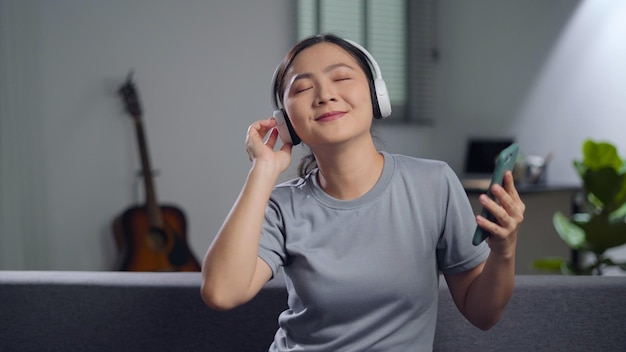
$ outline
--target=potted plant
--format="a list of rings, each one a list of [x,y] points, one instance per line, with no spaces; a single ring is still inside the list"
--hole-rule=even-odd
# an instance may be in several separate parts
[[[578,255],[568,259],[555,257],[538,259],[533,263],[534,267],[539,269],[559,271],[565,274],[588,275],[596,274],[601,275],[606,267],[618,267],[622,270],[626,270],[626,262],[618,263],[606,256],[605,252],[609,249],[626,244],[626,161],[620,158],[614,145],[607,142],[597,142],[588,139],[584,141],[582,148],[583,160],[574,160],[573,164],[582,181],[582,200],[579,211],[569,217],[560,212],[556,212],[553,216],[553,224],[556,231],[563,241]]]

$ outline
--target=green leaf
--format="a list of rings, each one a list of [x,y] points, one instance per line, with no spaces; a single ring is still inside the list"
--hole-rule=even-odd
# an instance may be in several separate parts
[[[610,214],[604,212],[593,216],[592,216],[587,223],[577,223],[584,231],[586,235],[586,241],[587,249],[599,255],[603,253],[608,249],[626,244],[626,223],[622,222],[617,222],[611,221]]]
[[[616,206],[622,205],[626,203],[626,163],[625,163],[620,171],[618,172],[621,177],[621,183],[619,186],[620,189],[615,197],[614,201]]]
[[[579,226],[583,226],[582,225],[590,220],[592,216],[588,213],[576,213],[571,216],[571,221],[575,224]]]
[[[618,171],[619,174],[626,174],[626,160],[622,160],[622,165],[620,169]]]
[[[604,206],[613,207],[618,194],[622,191],[622,186],[624,183],[624,175],[618,175],[616,170],[610,167],[601,167],[603,168],[588,169],[583,176],[584,187],[586,191],[592,193]]]
[[[582,161],[578,160],[574,160],[573,163],[573,165],[578,174],[582,179],[584,175],[587,172],[588,168]]]
[[[609,220],[611,223],[624,222],[626,219],[626,203],[622,203],[622,206],[621,206],[610,214]]]
[[[582,228],[573,223],[564,215],[560,212],[556,212],[553,216],[553,224],[557,232],[562,239],[570,248],[575,249],[581,249],[585,244],[586,237],[585,232]]]
[[[546,257],[544,258],[538,259],[532,262],[532,267],[541,270],[554,271],[556,272],[561,271],[562,263],[566,260],[559,257]]]
[[[593,140],[587,139],[583,144],[583,162],[590,170],[595,170],[607,167],[614,169],[617,173],[622,167],[623,163],[617,152],[617,150],[615,146],[607,142],[594,142]]]

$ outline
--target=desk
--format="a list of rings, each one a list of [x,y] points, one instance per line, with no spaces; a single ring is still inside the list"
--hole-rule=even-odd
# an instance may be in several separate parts
[[[571,214],[574,196],[581,186],[567,185],[524,185],[518,187],[518,191],[526,206],[524,221],[521,226],[518,238],[516,257],[516,274],[545,274],[550,273],[532,268],[532,262],[539,258],[549,256],[557,256],[567,258],[571,255],[570,249],[561,239],[555,230],[551,220],[555,211],[560,211],[567,215]],[[479,195],[487,191],[482,188],[465,188],[473,209],[477,215],[482,210],[478,200]]]

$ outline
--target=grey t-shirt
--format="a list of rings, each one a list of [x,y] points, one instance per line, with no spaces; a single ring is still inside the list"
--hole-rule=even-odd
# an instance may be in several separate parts
[[[275,274],[283,266],[288,292],[288,309],[278,317],[279,327],[269,351],[432,351],[437,312],[439,273],[456,273],[471,269],[487,259],[489,249],[484,242],[476,247],[471,244],[475,225],[474,215],[467,196],[456,175],[446,163],[380,152],[384,157],[384,168],[379,180],[370,191],[358,199],[346,201],[330,197],[319,187],[316,170],[308,175],[276,186],[267,205],[258,256],[268,263]]]

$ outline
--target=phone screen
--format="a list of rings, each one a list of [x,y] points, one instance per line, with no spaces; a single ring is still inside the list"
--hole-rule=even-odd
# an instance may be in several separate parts
[[[495,162],[495,167],[487,193],[490,198],[495,199],[491,191],[491,186],[495,184],[502,185],[505,172],[512,170],[516,162],[519,147],[515,142],[508,147],[501,151]],[[472,243],[476,246],[486,239],[490,234],[489,232],[477,226],[474,234]],[[481,213],[482,216],[495,223],[495,217],[483,207]]]

